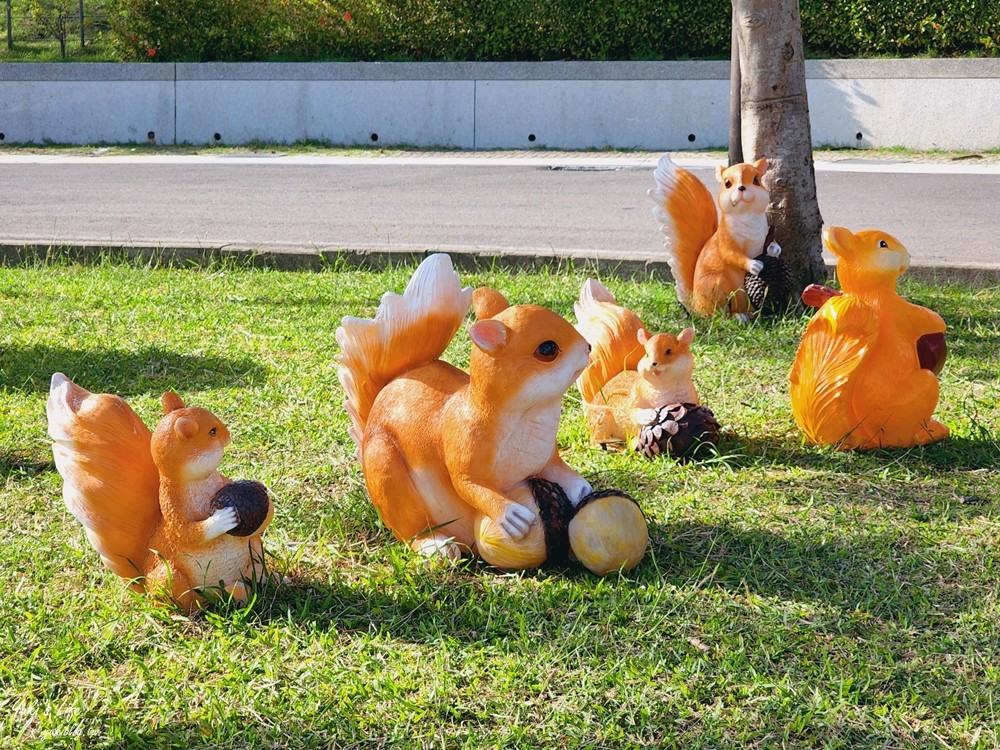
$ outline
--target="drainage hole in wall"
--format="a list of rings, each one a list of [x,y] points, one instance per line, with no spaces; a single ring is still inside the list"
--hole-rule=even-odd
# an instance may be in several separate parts
[[[216,143],[217,142],[221,141],[222,137],[220,133],[216,131],[213,135],[213,139]]]
[[[536,140],[536,134],[532,133],[528,135],[528,141],[531,142],[535,142]]]
[[[687,140],[690,142],[694,142],[696,139],[696,135],[692,133],[687,136]]]
[[[150,144],[155,143],[155,132],[150,130],[147,134],[147,139]]]
[[[856,140],[860,141],[863,140],[863,135],[861,132],[857,132],[855,136]]]
[[[371,133],[370,138],[373,143],[378,141],[379,140],[379,136],[376,132],[372,132],[374,133]]]
[[[0,141],[6,140],[5,139],[5,133],[0,132]]]

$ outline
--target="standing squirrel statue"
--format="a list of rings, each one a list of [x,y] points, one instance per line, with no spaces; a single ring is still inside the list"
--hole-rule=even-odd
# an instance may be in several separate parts
[[[207,601],[227,594],[242,604],[248,599],[247,581],[263,582],[265,573],[261,535],[273,517],[273,506],[262,485],[255,482],[232,482],[217,471],[231,432],[211,412],[197,407],[186,407],[174,392],[164,392],[161,402],[165,415],[152,433],[121,396],[91,393],[60,373],[53,374],[47,404],[48,432],[53,441],[54,462],[63,480],[63,498],[70,511],[84,526],[88,539],[109,569],[128,582],[134,591],[147,591],[170,599],[191,614]]]
[[[347,397],[345,403],[369,495],[387,528],[418,553],[456,558],[469,551],[502,568],[533,568],[550,559],[552,509],[542,501],[550,497],[558,506],[559,525],[564,526],[585,498],[593,494],[590,483],[563,461],[555,444],[564,394],[588,363],[589,344],[565,319],[549,309],[534,305],[510,305],[497,290],[462,288],[448,255],[436,253],[419,265],[402,295],[385,294],[373,319],[345,317],[335,337],[340,347],[338,375]],[[598,572],[636,565],[646,549],[646,525],[632,500],[621,529],[611,528],[613,549],[626,537],[637,541],[630,552],[612,551],[611,567],[595,570],[585,559],[588,550],[573,550],[585,565]],[[471,304],[478,319],[467,328],[473,345],[468,374],[439,359],[462,324]]]
[[[690,350],[695,334],[694,328],[686,328],[677,335],[666,333],[650,334],[636,313],[618,304],[610,290],[594,279],[588,279],[582,286],[579,299],[574,306],[577,319],[577,329],[592,346],[591,362],[576,382],[581,393],[590,439],[603,447],[625,443],[636,449],[652,436],[642,434],[647,428],[654,433],[652,441],[659,442],[665,430],[668,440],[677,435],[681,427],[676,420],[658,421],[662,407],[684,404],[684,414],[691,412],[697,422],[699,413],[716,425],[709,409],[701,406],[699,396],[692,380],[694,360]],[[668,446],[664,453],[677,453]]]
[[[764,261],[758,257],[764,249],[767,256],[777,258],[782,250],[777,243],[767,241],[769,229],[767,214],[769,195],[761,180],[769,164],[761,158],[752,164],[742,163],[725,168],[718,166],[715,174],[720,183],[717,204],[704,184],[690,172],[677,166],[667,153],[660,158],[654,173],[654,187],[647,192],[656,205],[653,211],[665,236],[667,258],[679,300],[690,313],[707,317],[722,309],[747,321],[752,310],[744,285],[747,274],[757,276],[764,268]]]
[[[897,239],[881,231],[869,230],[854,233],[842,227],[828,227],[823,234],[824,245],[837,257],[837,273],[843,292],[810,285],[802,295],[806,303],[819,308],[804,330],[790,373],[790,394],[794,419],[811,443],[847,449],[869,449],[921,445],[947,438],[949,429],[931,416],[939,397],[938,375],[946,358],[945,323],[937,313],[906,301],[896,293],[896,281],[909,266],[909,253]]]

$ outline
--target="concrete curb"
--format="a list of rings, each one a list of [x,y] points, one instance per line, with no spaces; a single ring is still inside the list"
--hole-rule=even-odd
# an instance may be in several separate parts
[[[0,244],[0,266],[22,266],[43,263],[69,262],[90,265],[109,260],[179,267],[206,267],[221,263],[286,271],[321,271],[340,267],[378,269],[415,264],[431,253],[444,252],[450,254],[457,268],[471,272],[499,268],[510,271],[558,267],[590,269],[605,275],[633,278],[657,274],[668,280],[671,274],[663,256],[636,253],[626,254],[534,248],[496,248],[457,246],[376,246],[304,247],[265,245],[232,245],[214,246],[173,244],[157,246],[144,246],[102,243],[50,244],[36,243],[22,245]],[[1000,286],[1000,265],[957,264],[953,265],[913,265],[905,277],[930,283],[960,284],[976,287]],[[827,265],[829,278],[834,277],[834,267]]]

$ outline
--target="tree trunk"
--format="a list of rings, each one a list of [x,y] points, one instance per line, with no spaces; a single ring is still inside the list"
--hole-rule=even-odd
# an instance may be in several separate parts
[[[782,256],[800,286],[823,281],[826,276],[821,239],[822,221],[816,195],[799,7],[798,0],[732,0],[741,72],[741,96],[742,144],[747,161],[765,157],[769,163],[764,182],[771,194],[770,221],[775,227],[775,240],[783,247]]]
[[[740,114],[741,79],[739,55],[739,47],[736,24],[735,8],[732,17],[730,84],[730,115],[728,138],[728,146],[729,166],[743,162],[741,112]]]

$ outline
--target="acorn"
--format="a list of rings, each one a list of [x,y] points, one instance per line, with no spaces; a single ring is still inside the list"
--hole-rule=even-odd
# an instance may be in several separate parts
[[[476,547],[479,554],[486,562],[504,569],[524,569],[540,567],[544,563],[560,564],[567,561],[569,545],[567,531],[569,520],[574,510],[563,488],[556,483],[537,477],[533,477],[510,492],[511,499],[535,510],[542,522],[533,524],[526,536],[513,541],[494,520],[484,515],[480,517],[476,525]]]
[[[643,558],[649,539],[646,521],[636,501],[628,495],[614,490],[605,490],[585,496],[577,507],[568,529],[570,547],[574,556],[590,571],[601,576],[617,571],[628,571],[636,567]]]
[[[264,484],[251,480],[237,480],[229,483],[220,488],[210,500],[210,508],[214,511],[231,506],[236,510],[239,522],[236,527],[226,533],[239,537],[249,536],[260,531],[269,519],[271,511],[271,502]]]
[[[763,268],[758,275],[747,273],[744,278],[743,286],[753,310],[764,316],[776,315],[785,311],[791,303],[794,280],[787,264],[779,257],[774,257],[764,252],[755,258],[763,263]]]
[[[635,567],[643,557],[648,540],[646,522],[634,499],[622,493],[612,490],[593,493],[583,498],[575,509],[561,486],[545,479],[534,477],[511,492],[512,499],[535,509],[542,523],[535,523],[524,538],[514,541],[489,517],[481,516],[476,526],[476,545],[478,553],[486,562],[504,569],[521,569],[536,568],[545,564],[564,565],[573,556],[592,572],[601,575],[620,569],[629,570]]]
[[[650,459],[660,455],[666,455],[679,459],[695,459],[707,455],[718,442],[720,425],[709,408],[699,404],[685,403],[676,403],[657,407],[653,420],[640,428],[634,448]]]

